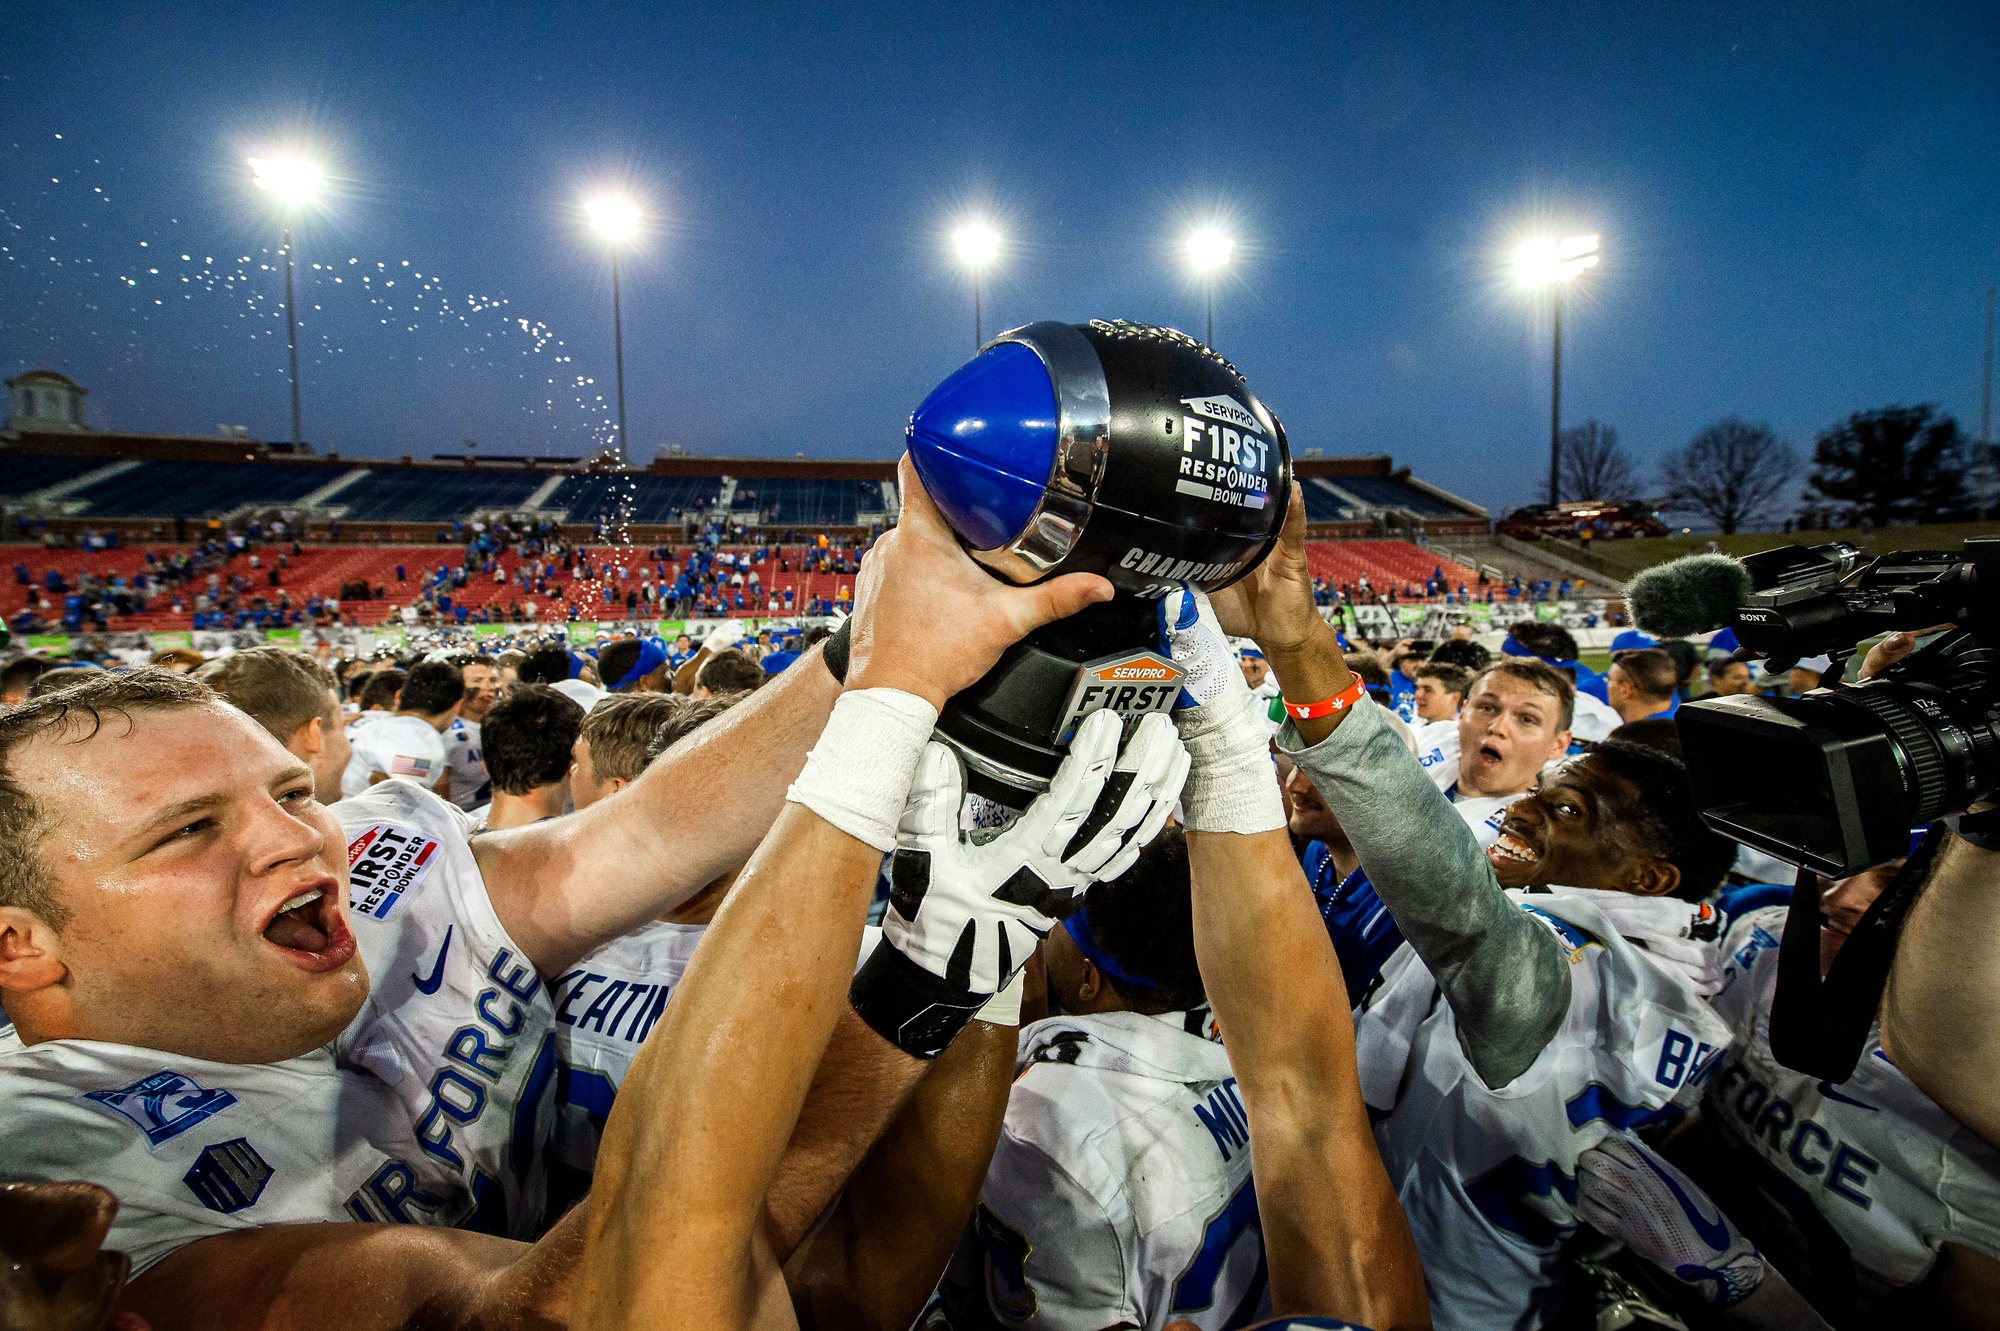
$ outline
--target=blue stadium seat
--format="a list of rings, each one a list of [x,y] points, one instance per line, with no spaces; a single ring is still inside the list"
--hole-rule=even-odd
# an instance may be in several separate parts
[[[21,497],[64,482],[111,463],[112,459],[100,457],[78,457],[7,453],[0,453],[0,496]]]
[[[330,502],[346,507],[349,520],[442,522],[463,519],[476,510],[518,507],[548,479],[546,473],[524,469],[500,471],[444,468],[384,467],[371,469],[368,476],[339,492]]]
[[[86,501],[85,515],[123,517],[197,517],[223,514],[244,504],[281,504],[294,502],[340,476],[343,470],[340,466],[225,462],[150,461],[72,493],[68,498]]]
[[[1394,478],[1382,476],[1341,476],[1332,478],[1334,484],[1366,503],[1381,508],[1399,508],[1409,510],[1423,517],[1456,518],[1470,516],[1448,503]]]
[[[1333,522],[1367,520],[1370,515],[1366,509],[1357,507],[1335,491],[1325,478],[1301,477],[1302,487],[1309,522]],[[1343,484],[1346,478],[1339,478]]]
[[[566,522],[591,524],[600,520],[616,520],[623,506],[627,521],[645,524],[673,522],[690,513],[699,513],[713,507],[720,496],[721,477],[668,477],[645,474],[622,475],[588,474],[566,478],[546,503],[548,507],[566,511]]]
[[[802,478],[743,478],[738,481],[733,507],[736,512],[758,513],[767,525],[790,526],[856,526],[860,512],[880,513],[883,505],[880,483],[871,480]]]

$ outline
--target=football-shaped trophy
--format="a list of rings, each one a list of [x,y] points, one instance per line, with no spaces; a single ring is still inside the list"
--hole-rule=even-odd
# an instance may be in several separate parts
[[[1182,672],[1157,649],[1156,601],[1182,583],[1212,592],[1247,574],[1270,551],[1282,526],[1290,493],[1291,461],[1282,427],[1226,359],[1181,332],[1121,321],[1038,322],[1001,334],[930,393],[906,429],[909,453],[930,497],[974,558],[996,576],[1023,585],[1071,572],[1095,572],[1114,582],[1118,596],[1037,631],[1007,651],[989,674],[946,704],[937,732],[964,757],[971,792],[1016,811],[1047,786],[1081,717],[1108,706],[1132,724],[1146,712],[1170,709],[1179,694]]]

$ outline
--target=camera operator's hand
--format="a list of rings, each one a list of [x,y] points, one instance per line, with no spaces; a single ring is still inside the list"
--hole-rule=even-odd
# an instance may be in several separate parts
[[[897,527],[877,541],[863,561],[856,581],[847,688],[889,687],[911,693],[941,709],[948,698],[985,675],[1006,648],[1036,628],[1113,597],[1111,582],[1094,574],[1069,574],[1029,587],[1014,587],[983,569],[969,557],[928,496],[907,454],[899,466],[901,510]]]
[[[1901,631],[1890,634],[1869,649],[1858,672],[1858,678],[1867,679],[1879,674],[1913,654],[1919,639],[1954,628],[1954,625],[1947,624],[1916,631]]]
[[[1353,683],[1334,630],[1320,615],[1312,597],[1312,581],[1305,550],[1306,517],[1302,490],[1295,481],[1279,542],[1255,571],[1228,587],[1208,596],[1222,630],[1231,635],[1249,637],[1259,645],[1287,701],[1309,703],[1336,696]],[[1309,745],[1321,741],[1348,712],[1344,710],[1327,717],[1297,723],[1301,735]]]

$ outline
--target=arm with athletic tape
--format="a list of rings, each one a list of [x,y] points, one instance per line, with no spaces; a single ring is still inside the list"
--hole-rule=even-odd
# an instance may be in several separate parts
[[[744,861],[769,829],[842,687],[827,668],[815,665],[782,675],[655,762],[615,800],[604,800],[571,815],[477,838],[472,844],[490,897],[504,927],[545,976],[559,973],[587,953],[666,912]]]
[[[1191,871],[1194,939],[1203,982],[1248,1113],[1253,1166],[1275,1313],[1346,1317],[1379,1330],[1429,1325],[1424,1283],[1411,1234],[1377,1151],[1357,1074],[1355,1042],[1339,963],[1290,840],[1264,722],[1205,597],[1180,590],[1161,602],[1161,640],[1188,680],[1175,722],[1193,759],[1183,800]]]
[[[1203,981],[1248,1113],[1253,1168],[1275,1312],[1341,1317],[1381,1331],[1430,1325],[1424,1282],[1412,1236],[1375,1145],[1357,1074],[1354,1035],[1339,965],[1285,831],[1251,834],[1190,830],[1187,839],[1192,874],[1194,935]]]
[[[1111,594],[1103,579],[1074,574],[1031,588],[1007,587],[974,565],[929,504],[906,461],[901,524],[869,553],[858,580],[848,684],[773,825],[709,927],[666,1014],[634,1061],[608,1121],[591,1196],[584,1257],[577,1274],[575,1324],[601,1328],[683,1325],[726,1328],[791,1324],[795,1318],[769,1231],[769,1198],[807,1095],[841,1015],[881,854],[893,848],[909,789],[943,701],[981,676],[1008,645],[1036,627]]]
[[[1288,719],[1277,740],[1279,749],[1301,767],[1339,821],[1378,894],[1451,1003],[1462,1047],[1475,1071],[1489,1087],[1502,1087],[1528,1069],[1562,1024],[1571,997],[1568,967],[1554,936],[1506,898],[1470,831],[1371,702],[1307,720]],[[1224,630],[1256,639],[1289,702],[1310,703],[1340,695],[1353,681],[1332,629],[1315,610],[1305,557],[1303,501],[1296,486],[1280,543],[1254,573],[1211,598]]]

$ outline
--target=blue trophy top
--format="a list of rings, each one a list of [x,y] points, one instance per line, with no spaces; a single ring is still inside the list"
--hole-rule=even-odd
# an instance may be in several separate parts
[[[1054,468],[1058,422],[1055,391],[1046,367],[1032,349],[1015,342],[989,346],[939,384],[913,413],[907,432],[908,448],[925,489],[956,534],[973,550],[990,550],[1004,545],[1021,533],[1040,500]]]

